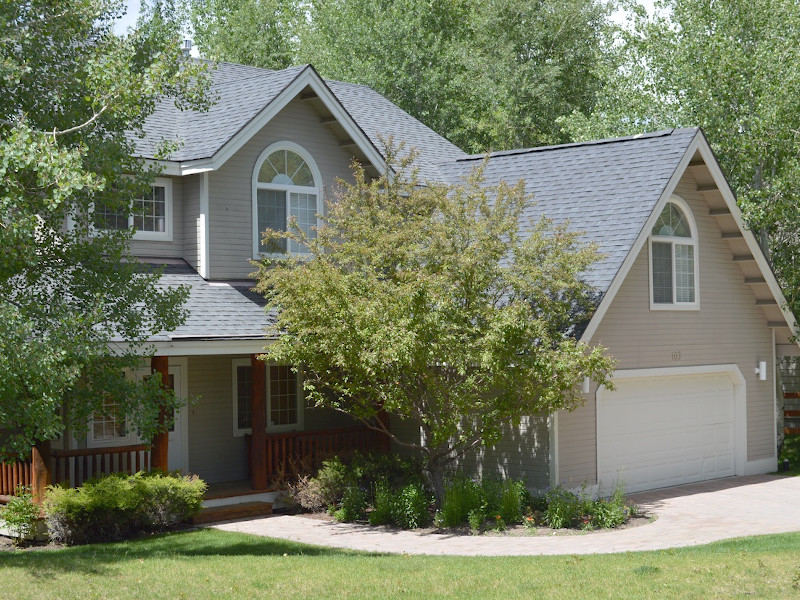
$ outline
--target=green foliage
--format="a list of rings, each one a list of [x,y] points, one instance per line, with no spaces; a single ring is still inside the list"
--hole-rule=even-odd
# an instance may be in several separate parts
[[[367,497],[364,491],[359,487],[355,485],[351,485],[346,487],[340,501],[338,509],[334,511],[333,515],[336,520],[340,522],[352,522],[362,520],[366,517]]]
[[[431,514],[430,509],[432,498],[430,493],[426,491],[423,485],[419,483],[413,483],[405,486],[397,492],[391,503],[391,510],[392,524],[403,529],[414,529],[427,526],[431,521]]]
[[[631,28],[619,33],[618,42],[599,76],[606,81],[592,115],[576,114],[562,122],[569,134],[582,139],[638,133],[676,126],[701,126],[722,166],[748,223],[767,252],[792,310],[800,314],[800,269],[796,258],[800,252],[800,239],[796,234],[796,224],[800,219],[800,68],[800,5],[794,0],[729,0],[721,3],[702,0],[662,0],[659,10],[650,18],[640,8]]]
[[[571,410],[584,401],[579,389],[584,375],[606,385],[612,362],[601,347],[590,347],[571,336],[572,327],[590,317],[592,292],[581,278],[597,256],[594,247],[579,242],[579,235],[543,219],[520,231],[523,212],[531,201],[520,185],[487,187],[478,168],[463,186],[421,185],[407,165],[413,156],[398,161],[391,142],[385,151],[396,175],[367,182],[364,172],[356,166],[354,185],[342,183],[342,194],[327,206],[323,225],[312,239],[299,230],[267,233],[267,239],[291,237],[309,248],[310,257],[259,260],[257,289],[266,295],[269,307],[280,309],[278,326],[286,333],[266,350],[269,358],[281,364],[304,364],[304,389],[310,402],[375,422],[381,410],[392,416],[421,424],[424,443],[396,440],[419,449],[440,504],[444,470],[455,455],[499,439],[505,427],[518,424],[523,416],[561,409]]]
[[[181,106],[203,106],[206,100],[202,66],[188,62],[179,48],[180,26],[157,7],[147,12],[136,33],[118,38],[112,31],[121,6],[114,0],[35,0],[0,3],[0,422],[12,432],[0,441],[0,452],[25,453],[36,441],[56,438],[65,428],[63,413],[74,433],[84,433],[90,412],[102,409],[103,399],[112,393],[142,438],[149,439],[155,431],[160,401],[173,408],[178,402],[164,397],[156,382],[137,385],[118,376],[123,368],[136,369],[146,338],[153,332],[173,329],[186,317],[180,306],[187,290],[156,288],[158,272],[143,270],[127,251],[131,232],[92,231],[91,211],[96,202],[125,211],[148,189],[156,171],[134,156],[134,137],[162,95],[174,96]],[[107,342],[112,338],[129,342],[117,345],[112,359]]]
[[[51,487],[47,492],[44,508],[49,533],[53,539],[70,544],[90,543],[124,538],[143,532],[161,531],[175,526],[200,510],[207,484],[195,476],[188,477],[156,473],[146,474],[141,472],[134,475],[114,474],[87,482],[80,488]]]
[[[625,523],[633,511],[624,498],[624,490],[622,485],[619,481],[611,497],[606,498],[593,499],[584,492],[576,494],[561,487],[552,488],[546,492],[545,497],[547,504],[544,514],[544,518],[547,525],[553,528],[574,528],[579,527],[584,529],[601,528],[613,528]]]
[[[456,527],[461,526],[468,520],[469,513],[482,505],[481,486],[473,480],[465,477],[455,477],[446,484],[444,501],[440,511],[440,522],[442,527]]]
[[[584,499],[570,491],[560,487],[556,487],[547,492],[546,497],[548,505],[544,512],[546,523],[552,528],[557,529],[562,528],[575,527],[579,525],[584,514],[584,510],[586,503]]]
[[[486,512],[481,508],[476,508],[469,511],[467,517],[467,521],[471,531],[478,533],[482,530],[487,518]]]
[[[517,523],[521,522],[523,514],[523,502],[527,495],[525,486],[522,481],[510,479],[505,479],[502,486],[498,512],[505,523]]]
[[[29,488],[20,486],[6,505],[0,508],[0,522],[9,528],[17,537],[17,542],[22,542],[28,539],[34,532],[34,528],[40,516],[40,507],[33,502],[33,498]]]
[[[393,498],[391,489],[386,478],[381,478],[375,484],[373,491],[373,503],[372,510],[369,515],[369,523],[372,525],[382,525],[391,524],[393,520],[393,506],[392,502]]]
[[[609,6],[599,0],[451,0],[443,3],[424,0],[310,0],[193,0],[189,5],[190,20],[201,51],[205,55],[268,68],[279,68],[293,64],[312,63],[324,77],[369,85],[440,134],[464,148],[477,152],[514,148],[567,141],[555,118],[572,113],[589,114],[601,82],[595,67],[609,41]]]

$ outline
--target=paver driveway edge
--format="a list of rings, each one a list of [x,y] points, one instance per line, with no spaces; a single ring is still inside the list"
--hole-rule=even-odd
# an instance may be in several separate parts
[[[659,517],[653,523],[628,529],[599,531],[582,535],[560,536],[468,536],[397,531],[356,524],[342,524],[296,516],[275,516],[216,524],[214,528],[289,540],[316,545],[384,553],[479,556],[586,554],[652,550],[698,545],[724,539],[753,535],[800,531],[800,511],[796,508],[800,495],[800,477],[757,475],[704,482],[631,495],[632,499],[646,511]]]

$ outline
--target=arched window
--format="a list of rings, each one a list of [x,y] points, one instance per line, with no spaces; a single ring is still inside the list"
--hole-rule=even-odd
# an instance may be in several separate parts
[[[270,242],[269,247],[262,242],[262,233],[267,229],[286,231],[291,220],[295,219],[298,225],[308,237],[315,237],[316,233],[313,229],[317,224],[317,215],[319,211],[319,190],[321,179],[319,172],[310,155],[299,145],[288,142],[283,142],[269,146],[261,155],[256,163],[253,176],[254,240],[254,255],[263,254],[306,253],[307,249],[304,245],[291,241],[283,240]]]
[[[692,309],[698,307],[697,275],[698,271],[697,242],[697,230],[688,205],[680,197],[673,196],[661,212],[650,233],[651,308],[685,308]]]

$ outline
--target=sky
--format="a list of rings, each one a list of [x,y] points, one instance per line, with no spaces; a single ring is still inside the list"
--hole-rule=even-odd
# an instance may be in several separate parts
[[[133,27],[139,14],[141,4],[140,0],[126,0],[127,8],[127,14],[115,25],[115,31],[119,34],[125,33],[129,27]],[[655,0],[638,0],[641,5],[645,6],[649,13],[652,14],[654,10],[654,4]],[[621,24],[625,18],[625,14],[622,10],[611,15],[614,20]]]

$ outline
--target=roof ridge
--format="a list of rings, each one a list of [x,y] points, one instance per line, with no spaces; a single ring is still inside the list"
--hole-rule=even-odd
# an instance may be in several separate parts
[[[615,143],[621,143],[663,137],[668,137],[677,133],[697,132],[701,129],[696,127],[694,128],[674,128],[615,138],[608,138],[597,140],[591,140],[555,145],[542,146],[530,148],[506,150],[481,154],[474,154],[457,159],[457,162],[462,162],[478,160],[483,160],[487,156],[491,158],[497,157],[521,155],[542,152],[590,146],[607,145]]]

